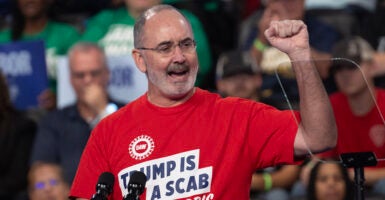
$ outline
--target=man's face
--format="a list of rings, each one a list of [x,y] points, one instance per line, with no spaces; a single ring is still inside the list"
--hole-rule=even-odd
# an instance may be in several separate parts
[[[198,61],[195,46],[189,46],[193,40],[193,35],[190,27],[183,17],[175,11],[164,10],[148,19],[143,29],[143,45],[134,51],[133,55],[138,68],[147,75],[149,82],[149,95],[154,95],[158,97],[177,100],[184,97],[193,89],[198,70]],[[138,50],[141,48],[155,48],[159,50]]]
[[[109,72],[104,62],[103,58],[102,53],[94,49],[90,49],[89,51],[77,51],[73,52],[73,56],[70,60],[70,71],[71,83],[74,89],[78,99],[80,102],[84,98],[86,91],[87,93],[88,88],[96,86],[101,88],[107,94],[107,87],[109,79]]]
[[[332,163],[326,163],[321,165],[319,170],[315,182],[316,180],[315,186],[317,199],[324,200],[344,199],[344,197],[346,194],[346,184],[345,184],[343,176],[340,170],[336,164]]]
[[[49,5],[50,5],[51,1],[47,0],[18,0],[18,5],[21,12],[25,17],[26,18],[35,18],[40,17],[45,14]]]
[[[31,178],[32,178],[30,185],[30,192],[29,196],[31,200],[49,200],[53,199],[58,200],[63,200],[68,199],[69,191],[69,186],[64,182],[60,176],[60,173],[58,168],[48,165],[44,165],[37,169],[34,173]]]
[[[367,67],[365,63],[362,63],[361,67],[362,71],[357,67],[349,66],[351,67],[342,67],[335,72],[334,76],[336,84],[339,90],[343,93],[348,96],[352,96],[358,94],[362,91],[367,89],[368,87],[367,82],[366,84],[364,76],[364,72]]]
[[[237,74],[239,75],[234,75],[230,77],[224,78],[220,80],[218,80],[217,84],[218,92],[227,96],[239,97],[249,99],[257,100],[258,96],[258,92],[260,89],[262,81],[262,79],[259,75],[247,74]]]

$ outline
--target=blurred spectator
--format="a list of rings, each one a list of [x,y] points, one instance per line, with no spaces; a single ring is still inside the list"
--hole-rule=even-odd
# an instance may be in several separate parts
[[[337,1],[333,0],[306,0],[306,13],[313,16],[317,18],[321,21],[325,23],[330,25],[341,33],[344,37],[348,37],[354,35],[360,34],[363,30],[365,32],[368,30],[373,29],[373,22],[377,20],[369,21],[367,20],[368,16],[373,15],[376,9],[377,0],[368,0],[364,1],[360,0],[341,0]]]
[[[109,80],[109,70],[106,63],[106,59],[103,50],[95,44],[91,43],[81,42],[74,45],[69,51],[70,79],[76,95],[77,99],[76,103],[57,111],[50,113],[42,119],[39,128],[32,154],[32,162],[41,161],[53,162],[61,165],[64,171],[65,179],[71,184],[76,172],[80,157],[92,129],[102,118],[113,112],[123,105],[108,98],[107,87]]]
[[[300,169],[298,165],[283,165],[275,167],[269,168],[258,171],[252,175],[251,190],[251,200],[290,200],[290,189],[294,184],[298,177]]]
[[[355,9],[353,8],[358,9],[366,10],[367,12],[371,12],[375,10],[377,0],[364,0],[366,1],[358,0],[341,0],[337,1],[331,0],[307,0],[306,3],[306,8],[309,9],[318,9],[322,8],[339,9],[350,9],[348,8]]]
[[[282,96],[282,90],[275,74],[277,69],[283,64],[290,63],[288,56],[277,49],[269,45],[263,33],[269,25],[272,20],[283,20],[288,19],[303,20],[307,26],[309,33],[309,40],[311,47],[313,59],[323,60],[327,60],[331,58],[330,52],[334,43],[339,40],[340,34],[330,26],[320,21],[311,15],[308,15],[305,11],[305,0],[267,0],[262,2],[265,7],[257,11],[242,23],[239,39],[239,48],[246,50],[250,50],[260,66],[263,74],[262,96],[268,100],[275,106],[281,109],[286,109],[288,106]],[[293,103],[297,104],[298,100],[298,93],[295,80],[280,76],[281,81],[285,88],[289,97]],[[322,78],[327,80],[328,76],[328,66],[326,62],[322,62],[323,65],[316,65]],[[327,90],[332,90],[333,86],[327,85]],[[285,68],[283,71],[287,71]]]
[[[161,0],[125,0],[125,7],[113,10],[106,10],[101,12],[89,20],[85,31],[81,40],[97,42],[103,47],[108,57],[109,56],[131,55],[133,47],[133,28],[137,17],[145,10],[150,7],[161,3]],[[204,79],[205,79],[211,68],[211,54],[208,41],[206,35],[199,19],[194,15],[186,10],[181,11],[191,23],[195,39],[200,42],[197,45],[197,53],[199,57],[199,71],[196,84],[200,85]]]
[[[360,69],[354,65],[343,63],[332,65],[331,70],[335,80],[339,92],[332,94],[330,98],[333,107],[338,129],[338,141],[335,150],[336,155],[348,152],[356,152],[373,151],[378,158],[385,158],[385,140],[381,140],[381,136],[385,135],[385,123],[379,112],[385,115],[385,90],[374,87],[372,68],[374,63],[373,59],[374,51],[368,42],[359,37],[352,37],[339,42],[335,47],[333,51],[333,56],[336,57],[349,59],[360,65]],[[365,168],[365,174],[366,184],[372,188],[371,193],[385,195],[385,162],[379,162],[375,168]],[[372,91],[375,98],[373,100]]]
[[[53,0],[12,0],[12,20],[10,28],[0,32],[0,44],[2,43],[23,40],[44,40],[46,49],[47,72],[50,83],[50,90],[43,91],[39,98],[40,107],[51,110],[56,108],[56,56],[66,54],[67,50],[73,43],[77,41],[80,36],[76,29],[69,25],[55,21],[54,22],[50,8],[52,4]]]
[[[242,15],[242,19],[244,19],[248,17],[258,9],[260,8],[261,4],[261,0],[243,0],[243,10],[244,10]]]
[[[376,67],[373,69],[375,74],[375,85],[385,89],[385,28],[383,25],[385,22],[385,0],[380,0],[382,1],[378,1],[378,4],[374,13],[367,17],[362,24],[360,31],[360,35],[368,41],[376,51],[375,56],[374,54],[374,59],[376,63]]]
[[[385,134],[385,122],[382,120],[385,113],[385,90],[376,88],[373,81],[373,70],[374,62],[373,58],[374,52],[369,43],[360,37],[354,36],[343,40],[337,43],[333,50],[333,57],[342,59],[333,62],[331,66],[331,74],[334,78],[339,91],[330,95],[330,99],[333,109],[337,125],[338,133],[338,139],[336,148],[330,151],[317,155],[323,158],[339,158],[340,153],[365,152],[374,152],[377,158],[385,158],[385,140],[383,139]],[[366,188],[368,192],[368,196],[374,196],[378,195],[385,199],[385,162],[380,162],[374,167],[365,167],[364,171]],[[300,185],[296,185],[293,195],[296,196],[303,192]],[[349,171],[352,179],[354,171]],[[302,180],[302,184],[306,185],[306,180]],[[353,63],[357,63],[360,67],[357,66]]]
[[[213,62],[213,66],[206,77],[199,85],[200,87],[205,89],[214,90],[216,84],[215,75],[216,71],[214,66],[221,54],[225,52],[236,48],[238,35],[239,23],[244,15],[251,11],[248,9],[255,9],[255,6],[259,5],[259,0],[250,0],[246,7],[247,2],[243,0],[164,0],[163,3],[170,3],[175,7],[182,10],[186,10],[190,11],[199,18],[207,35]],[[227,34],[220,34],[225,33]]]
[[[223,96],[230,96],[251,99],[257,101],[261,101],[260,94],[260,90],[262,83],[262,78],[261,71],[255,60],[248,51],[231,51],[224,53],[219,57],[217,67],[217,88],[219,93]],[[255,200],[259,199],[272,200],[284,200],[289,199],[290,196],[288,191],[298,178],[299,166],[291,165],[285,165],[281,166],[268,168],[259,171],[253,174],[251,185],[251,199]]]
[[[261,72],[259,67],[251,56],[248,51],[239,51],[235,50],[226,52],[221,55],[218,60],[216,70],[217,86],[217,90],[223,97],[230,96],[245,98],[250,99],[257,101],[260,101],[260,96],[259,91],[262,84],[262,79]]]
[[[11,102],[9,92],[5,79],[0,70],[0,145],[1,149],[0,154],[0,199],[4,199],[11,200],[16,199],[16,196],[27,189],[27,177],[29,158],[29,153],[31,150],[37,127],[35,123],[24,115],[15,109]]]
[[[59,15],[63,15],[67,16],[69,14],[80,14],[89,16],[97,13],[103,9],[117,6],[122,3],[122,0],[84,0],[80,1],[74,0],[54,0],[53,5],[53,7],[54,11],[59,13]]]
[[[353,185],[348,175],[347,169],[342,166],[342,164],[336,161],[329,161],[325,162],[317,162],[310,172],[309,184],[307,188],[307,200],[350,200],[354,199],[352,189],[353,191]]]
[[[243,24],[240,37],[240,44],[243,49],[250,49],[256,58],[262,69],[264,71],[277,66],[269,66],[269,63],[264,63],[263,60],[275,57],[272,55],[269,57],[268,53],[274,52],[271,54],[278,55],[273,51],[264,52],[270,47],[263,33],[269,25],[271,21],[276,20],[292,19],[303,20],[307,26],[309,33],[309,41],[312,48],[312,55],[314,59],[330,59],[330,52],[334,43],[339,40],[340,36],[338,32],[328,25],[323,23],[312,16],[306,14],[304,7],[305,0],[292,0],[288,1],[282,0],[267,0],[265,9],[258,11],[247,20]],[[327,77],[328,69],[326,66],[319,66],[320,75],[323,77]],[[282,60],[288,60],[287,58]]]
[[[84,32],[87,20],[88,19],[104,9],[111,8],[111,9],[123,6],[123,0],[80,0],[82,1],[74,0],[54,0],[52,7],[53,12],[55,13],[58,20],[68,23],[72,25],[81,32]]]
[[[67,200],[69,195],[69,191],[70,187],[68,183],[64,180],[63,171],[59,165],[53,163],[39,162],[33,165],[30,170],[28,176],[29,187],[28,191],[28,195],[30,200],[52,200],[50,199],[59,200]]]

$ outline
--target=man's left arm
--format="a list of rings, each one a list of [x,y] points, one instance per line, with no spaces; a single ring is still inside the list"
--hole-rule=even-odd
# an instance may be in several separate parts
[[[323,85],[320,77],[311,59],[311,47],[310,49],[308,34],[306,25],[302,21],[294,20],[285,20],[281,21],[275,21],[271,22],[270,26],[264,33],[271,44],[283,52],[287,53],[292,62],[292,66],[296,76],[300,97],[300,107],[301,121],[295,138],[294,147],[294,152],[296,156],[307,154],[309,150],[314,153],[323,151],[332,148],[336,145],[337,134],[337,130],[331,105],[327,94]]]

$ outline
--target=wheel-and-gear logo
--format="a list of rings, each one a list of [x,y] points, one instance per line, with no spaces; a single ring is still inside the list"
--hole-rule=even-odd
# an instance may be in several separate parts
[[[130,143],[129,148],[129,153],[132,158],[136,160],[141,160],[147,158],[153,151],[155,146],[154,143],[153,139],[149,136],[145,135],[141,135],[137,137]]]

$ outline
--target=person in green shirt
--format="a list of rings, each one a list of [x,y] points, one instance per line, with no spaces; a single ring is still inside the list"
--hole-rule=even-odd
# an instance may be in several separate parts
[[[0,44],[17,41],[43,40],[45,45],[46,51],[47,72],[49,81],[49,89],[42,92],[39,98],[39,106],[47,110],[51,110],[56,108],[56,57],[60,55],[66,55],[67,51],[80,37],[80,33],[72,26],[68,24],[57,22],[52,20],[50,14],[50,7],[52,3],[52,0],[35,0],[31,1],[25,0],[13,0],[14,11],[12,14],[12,22],[9,28],[0,31]]]
[[[87,24],[84,32],[80,40],[98,42],[104,49],[108,57],[109,56],[131,55],[131,52],[134,46],[133,39],[133,30],[136,19],[141,13],[152,6],[162,3],[162,0],[149,0],[145,1],[131,0],[124,0],[125,6],[114,10],[106,10],[102,11],[90,19]],[[200,86],[210,71],[212,62],[211,52],[206,34],[200,21],[194,14],[186,10],[182,10],[182,12],[186,18],[190,21],[193,31],[194,36],[199,43],[197,45],[197,52],[199,59],[199,72],[197,78],[196,85]]]

